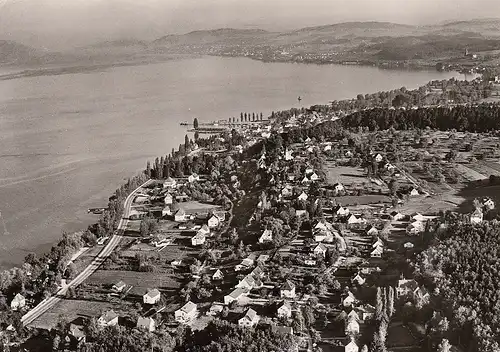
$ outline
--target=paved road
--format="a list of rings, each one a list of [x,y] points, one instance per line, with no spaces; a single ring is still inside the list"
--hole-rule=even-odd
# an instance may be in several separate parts
[[[69,287],[76,287],[94,273],[113,251],[122,239],[124,231],[128,223],[128,218],[132,202],[137,191],[148,184],[153,181],[149,180],[136,189],[126,198],[124,206],[124,214],[119,223],[117,233],[111,237],[107,244],[90,264],[76,277],[64,287],[59,290],[56,294],[41,302],[34,308],[23,316],[21,321],[25,327],[38,318],[44,313],[55,305],[65,297]]]

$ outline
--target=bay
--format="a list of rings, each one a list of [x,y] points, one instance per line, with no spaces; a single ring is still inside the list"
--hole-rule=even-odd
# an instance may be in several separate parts
[[[118,67],[96,72],[30,77],[0,81],[0,211],[6,227],[0,222],[0,268],[7,268],[22,263],[24,256],[32,251],[41,254],[46,251],[60,238],[62,231],[74,231],[85,227],[96,220],[96,216],[87,214],[87,208],[105,206],[108,198],[117,187],[144,167],[148,159],[167,154],[182,143],[187,130],[178,123],[196,118],[205,122],[237,116],[242,112],[261,112],[267,117],[271,111],[299,107],[297,97],[302,96],[301,106],[326,103],[335,99],[351,98],[357,95],[402,87],[415,88],[433,79],[464,78],[460,74],[448,72],[384,70],[372,67],[278,63],[265,63],[244,58],[203,57],[192,59],[174,60],[157,64]],[[10,73],[0,69],[0,74]]]

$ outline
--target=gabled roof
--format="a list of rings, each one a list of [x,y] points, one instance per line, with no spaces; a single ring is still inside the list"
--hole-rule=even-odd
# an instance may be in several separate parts
[[[154,298],[160,295],[160,291],[159,290],[155,288],[155,289],[148,290],[146,294],[143,296],[149,296],[150,298]]]
[[[249,293],[249,290],[246,288],[237,288],[235,289],[228,295],[234,299],[236,299],[245,294]]]
[[[103,314],[100,318],[101,319],[105,321],[107,323],[113,320],[118,317],[117,312],[116,314],[113,310],[109,310]]]
[[[290,311],[291,311],[292,308],[290,302],[286,301],[283,301],[278,307],[278,309],[285,308]]]
[[[294,289],[295,289],[295,285],[292,281],[288,280],[286,280],[284,284],[281,286],[281,290],[285,290],[290,291]]]
[[[185,216],[186,214],[185,210],[182,208],[180,208],[176,213],[175,215],[178,216]]]
[[[194,303],[190,301],[188,301],[185,305],[180,308],[179,310],[187,314],[188,314],[196,310],[197,309],[197,305]]]
[[[327,250],[326,246],[321,243],[317,245],[314,249],[315,252],[317,249],[322,251],[324,252],[328,251]]]
[[[145,328],[149,329],[150,325],[153,324],[154,324],[154,319],[149,317],[138,317],[137,324],[136,326],[139,328]]]
[[[246,313],[244,317],[242,317],[251,321],[253,321],[257,318],[257,314],[256,311],[251,308],[249,308]]]

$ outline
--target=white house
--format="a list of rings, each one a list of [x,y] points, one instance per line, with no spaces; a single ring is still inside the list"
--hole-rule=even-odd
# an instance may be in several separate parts
[[[351,339],[351,340],[348,344],[344,346],[344,352],[359,352],[359,348],[355,341]]]
[[[283,298],[295,298],[296,296],[295,288],[296,290],[296,288],[294,283],[289,280],[286,280],[284,284],[281,286],[280,291],[280,297]]]
[[[121,281],[120,281],[112,285],[112,290],[116,292],[121,292],[125,289],[126,285],[125,282]]]
[[[264,277],[265,275],[264,271],[258,266],[254,268],[250,274],[257,279],[260,279]]]
[[[371,257],[374,258],[381,258],[382,255],[384,250],[382,246],[379,246],[372,250],[372,252],[370,254]]]
[[[395,211],[394,211],[390,213],[391,219],[396,221],[400,221],[404,219],[405,217],[405,215],[399,212]]]
[[[19,293],[17,294],[16,294],[12,301],[10,305],[12,310],[14,310],[14,311],[19,309],[25,307],[26,301],[25,297]]]
[[[186,324],[190,322],[196,317],[197,313],[197,305],[190,301],[183,306],[179,309],[174,312],[176,321],[182,324]]]
[[[404,248],[409,249],[410,249],[414,248],[414,244],[410,242],[406,242],[404,245]]]
[[[200,180],[200,179],[199,175],[198,175],[194,173],[192,174],[188,177],[188,182],[191,183],[195,182]]]
[[[290,161],[294,159],[293,154],[292,156],[292,151],[288,149],[286,149],[285,152],[285,159],[286,161]]]
[[[375,161],[377,162],[381,162],[383,160],[383,156],[380,154],[376,154],[374,158]]]
[[[249,308],[244,316],[238,320],[238,325],[242,327],[251,327],[255,326],[259,322],[260,318],[255,311],[251,308]]]
[[[374,317],[375,311],[375,307],[369,304],[368,304],[358,307],[357,309],[359,313],[358,314],[362,321],[366,321],[371,319]]]
[[[199,233],[199,231],[196,235],[191,238],[191,242],[192,246],[199,246],[204,244],[206,240],[206,235],[203,233]]]
[[[217,269],[213,275],[212,276],[212,280],[213,280],[216,281],[214,280],[220,281],[218,280],[223,280],[224,276],[224,275],[220,269]]]
[[[328,144],[329,145],[326,145],[323,149],[323,151],[326,151],[324,152],[329,151],[332,149],[332,146]]]
[[[362,219],[358,219],[354,214],[352,214],[348,217],[347,222],[349,224],[358,224],[363,222]]]
[[[159,302],[161,295],[160,291],[157,289],[151,289],[153,290],[148,290],[148,292],[147,293],[143,295],[143,303],[146,304],[155,304]]]
[[[416,213],[416,214],[412,216],[412,220],[417,221],[418,221],[422,222],[426,220],[426,217],[419,213]]]
[[[169,193],[168,192],[165,196],[164,200],[164,204],[167,205],[171,205],[173,202],[173,198],[171,194]]]
[[[110,310],[98,318],[97,322],[99,326],[103,327],[110,326],[114,326],[118,324],[118,315],[112,310]]]
[[[281,194],[284,197],[290,197],[292,194],[292,189],[291,187],[287,185],[288,186],[286,186],[282,189]]]
[[[345,331],[346,334],[349,335],[355,335],[359,334],[360,328],[358,321],[355,319],[349,319],[346,324]]]
[[[343,207],[339,205],[335,210],[335,214],[338,216],[347,216],[350,212],[348,208],[347,207]]]
[[[210,316],[216,316],[220,314],[223,310],[223,305],[215,303],[213,303],[210,308],[208,312],[206,314]]]
[[[345,191],[345,187],[340,183],[336,183],[334,186],[334,190],[337,194],[338,193]]]
[[[247,275],[241,280],[239,282],[236,286],[236,288],[250,289],[259,288],[263,286],[263,284],[260,280],[255,278],[250,274],[248,275]]]
[[[470,222],[474,224],[481,223],[483,220],[483,212],[478,208],[476,208],[474,212],[470,215]]]
[[[372,226],[368,228],[366,233],[368,234],[366,235],[373,236],[378,235],[379,232],[378,229],[373,226]]]
[[[326,256],[327,248],[321,243],[319,243],[313,250],[314,254],[317,255],[322,255],[320,256],[324,257]]]
[[[153,318],[138,317],[137,323],[136,326],[138,329],[147,331],[151,332],[155,331],[156,325],[156,324]]]
[[[209,228],[214,228],[218,227],[220,222],[219,218],[214,215],[213,215],[208,219],[207,223]]]
[[[317,262],[317,260],[316,259],[311,257],[306,257],[308,258],[304,259],[304,264],[308,266],[316,266]]]
[[[314,240],[317,242],[323,242],[332,243],[334,239],[334,237],[333,233],[327,230],[316,230],[314,233]]]
[[[411,195],[409,196],[418,196],[419,194],[418,190],[414,188],[412,188],[412,189],[409,194]]]
[[[186,213],[184,209],[180,208],[175,214],[174,216],[174,220],[177,222],[182,222],[186,221]]]
[[[273,240],[273,235],[271,230],[267,229],[266,229],[259,238],[258,242],[262,244],[262,243],[269,242]]]
[[[165,188],[175,188],[177,184],[176,180],[171,177],[169,177],[164,181],[163,186]]]
[[[372,248],[383,247],[384,245],[383,241],[379,238],[377,238],[377,240],[372,244]]]
[[[495,208],[495,204],[493,200],[490,198],[485,198],[482,200],[482,204],[485,209],[489,211]]]
[[[314,182],[319,180],[320,179],[319,176],[315,173],[314,173],[310,176],[310,180]]]
[[[290,303],[286,301],[285,301],[278,307],[277,312],[277,316],[281,318],[291,318],[292,313],[292,309]]]
[[[234,301],[239,301],[243,298],[247,296],[250,291],[249,289],[245,288],[236,288],[228,295],[224,296],[224,304],[228,305]]]
[[[353,157],[353,153],[350,151],[346,151],[344,155],[345,155],[346,158],[350,158]]]
[[[295,212],[295,216],[298,217],[305,217],[307,215],[307,211],[305,210],[297,209]]]
[[[169,205],[166,205],[162,210],[162,217],[168,216],[172,215],[171,209]]]
[[[302,192],[298,197],[299,200],[306,201],[308,199],[308,195],[304,192]]]
[[[403,279],[405,278],[398,280],[398,285],[396,288],[396,292],[398,297],[400,297],[408,295],[413,293],[419,286],[417,282],[415,280],[411,279]]]
[[[356,299],[352,293],[353,292],[348,291],[348,292],[343,295],[342,294],[341,302],[344,307],[351,307],[356,301]]]

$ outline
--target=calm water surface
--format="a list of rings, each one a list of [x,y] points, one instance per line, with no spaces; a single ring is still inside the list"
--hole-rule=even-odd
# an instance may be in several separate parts
[[[239,116],[240,112],[263,112],[265,116],[272,111],[297,106],[297,98],[300,94],[304,106],[355,96],[359,93],[367,93],[403,87],[414,88],[433,79],[442,79],[461,76],[453,73],[392,71],[367,67],[345,66],[323,66],[281,63],[264,63],[243,58],[225,58],[206,57],[141,66],[120,67],[98,72],[24,78],[0,82],[0,209],[7,231],[0,222],[0,269],[21,263],[25,255],[32,251],[43,254],[61,235],[62,230],[78,230],[95,221],[96,217],[87,213],[87,208],[106,205],[108,197],[121,183],[144,167],[147,159],[166,154],[184,142],[185,130],[178,123],[196,117],[203,121]]]

